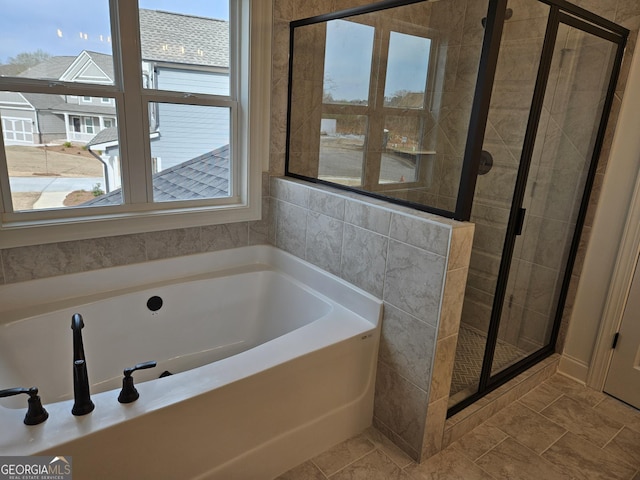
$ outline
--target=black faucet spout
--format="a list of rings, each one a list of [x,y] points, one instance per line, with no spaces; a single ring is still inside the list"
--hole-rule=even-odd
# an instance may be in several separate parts
[[[84,350],[82,332],[84,327],[84,323],[81,315],[76,313],[72,316],[73,346],[73,358],[74,404],[72,410],[72,415],[84,415],[91,412],[95,407],[90,397],[90,392],[88,375]]]
[[[71,328],[73,332],[73,358],[74,362],[78,360],[85,360],[83,342],[82,331],[81,331],[84,327],[83,319],[81,315],[76,313],[72,317],[72,321]]]

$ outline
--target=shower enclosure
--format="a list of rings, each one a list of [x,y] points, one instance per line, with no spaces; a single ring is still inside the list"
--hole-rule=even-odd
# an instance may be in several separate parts
[[[343,188],[460,220],[471,220],[476,227],[450,394],[449,415],[458,411],[553,352],[601,150],[628,30],[563,0],[392,0],[292,22],[286,164],[286,175]]]
[[[565,2],[522,0],[509,2],[501,42],[483,145],[483,150],[493,157],[493,169],[478,177],[470,219],[476,223],[476,235],[464,303],[449,404],[453,413],[547,355],[553,353],[602,143],[626,38],[624,29]]]

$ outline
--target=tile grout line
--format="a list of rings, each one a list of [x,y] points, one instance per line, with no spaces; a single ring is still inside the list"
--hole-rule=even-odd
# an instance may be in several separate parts
[[[624,431],[625,426],[626,425],[622,424],[621,428],[601,447],[600,448],[604,450],[622,431],[623,429]]]
[[[598,406],[605,401],[607,397],[606,396],[604,397],[594,405],[591,408],[595,410],[597,406]]]
[[[509,438],[513,438],[512,437],[504,432],[505,431],[499,430],[504,433],[505,433],[506,437],[499,442],[491,448],[486,452],[478,457],[476,460],[473,460],[473,463],[477,465],[478,460],[479,460],[484,457],[503,443]]]
[[[553,442],[539,454],[538,455],[542,458],[543,455],[552,447],[556,444],[570,432],[569,430],[565,428],[565,432],[557,439]]]
[[[310,463],[318,469],[323,477],[327,480],[329,478],[325,473],[313,460],[314,459],[309,459],[308,462]]]
[[[389,451],[385,448],[384,444],[372,438],[365,430],[364,434],[367,439],[374,445],[375,449],[377,449],[382,453],[394,464],[401,470],[402,470],[413,463],[417,463],[406,454],[406,452],[402,451],[398,446],[394,444],[410,461],[404,466],[399,465],[396,461],[392,458],[393,452]]]
[[[328,479],[343,471],[350,466],[367,456],[375,452],[379,448],[374,445],[374,448],[357,458],[350,462],[346,465],[332,473],[332,474],[328,476],[322,472],[327,478]]]

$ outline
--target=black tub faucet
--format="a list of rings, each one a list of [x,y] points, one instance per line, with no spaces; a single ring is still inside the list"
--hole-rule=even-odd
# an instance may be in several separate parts
[[[78,416],[90,413],[95,407],[90,397],[89,382],[83,344],[82,333],[82,328],[84,328],[84,323],[81,315],[77,313],[72,316],[71,328],[73,332],[73,360],[74,404],[72,410],[72,414]]]

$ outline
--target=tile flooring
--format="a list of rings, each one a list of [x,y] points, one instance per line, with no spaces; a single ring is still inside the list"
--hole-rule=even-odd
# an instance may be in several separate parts
[[[438,454],[418,465],[376,430],[371,428],[363,433],[340,444],[282,475],[277,480],[504,480],[564,480],[640,480],[640,412],[602,393],[586,388],[562,375],[556,374],[539,386],[489,419]]]

